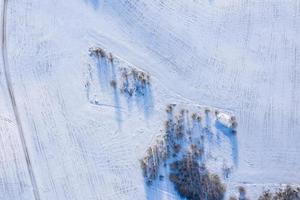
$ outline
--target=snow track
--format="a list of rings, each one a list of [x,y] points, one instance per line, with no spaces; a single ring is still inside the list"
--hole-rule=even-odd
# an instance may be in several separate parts
[[[33,191],[35,198],[35,200],[40,200],[40,197],[37,185],[35,176],[33,170],[30,155],[29,155],[25,137],[24,138],[24,134],[21,121],[19,116],[19,112],[17,107],[12,83],[9,71],[7,56],[6,34],[6,24],[7,6],[8,2],[9,1],[5,0],[3,1],[2,22],[2,56],[4,73],[9,96],[11,104],[14,114],[17,125],[20,138],[27,166],[28,173],[30,177],[31,183],[33,187]]]

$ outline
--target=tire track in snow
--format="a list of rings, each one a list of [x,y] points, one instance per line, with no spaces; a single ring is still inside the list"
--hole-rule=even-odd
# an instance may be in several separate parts
[[[5,79],[7,88],[8,90],[9,96],[13,110],[15,117],[21,142],[22,144],[22,148],[24,153],[27,166],[27,169],[33,189],[35,200],[40,200],[40,194],[37,185],[36,179],[33,170],[27,146],[26,141],[24,134],[18,109],[16,103],[14,92],[10,75],[9,70],[7,58],[7,53],[6,32],[6,24],[7,10],[8,0],[3,0],[2,17],[2,36],[1,40],[2,55],[4,74]]]

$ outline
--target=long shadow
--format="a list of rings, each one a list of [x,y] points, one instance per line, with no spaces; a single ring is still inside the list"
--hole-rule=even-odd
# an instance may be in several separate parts
[[[208,141],[210,145],[214,145],[213,134],[211,128],[212,124],[212,120],[211,117],[208,112],[205,112],[204,126],[202,130],[204,135],[206,136],[207,140]]]
[[[237,138],[236,134],[232,129],[225,126],[218,121],[216,121],[215,125],[216,129],[223,133],[229,140],[230,142],[232,152],[231,156],[232,154],[233,163],[236,165],[234,166],[238,166],[238,159],[239,155],[238,150],[238,145]]]
[[[117,85],[118,84],[117,81],[117,77],[114,63],[113,62],[113,61],[110,62],[112,78],[111,82],[112,81],[116,81],[113,83],[117,84],[112,86],[113,90],[114,101],[115,107],[116,120],[118,123],[119,129],[121,128],[122,116],[122,115],[120,107],[121,107],[120,105],[120,101],[119,92],[117,88],[118,88]]]
[[[165,126],[166,130],[167,144],[167,152],[169,153],[173,151],[171,150],[174,144],[174,118],[173,109],[174,109],[173,107],[171,111],[170,109],[170,112],[167,112],[167,122],[165,122],[169,124]]]
[[[188,113],[184,113],[183,115],[184,123],[184,134],[187,134],[188,132],[188,135],[191,134],[193,127],[191,125],[190,119]],[[192,124],[193,126],[193,121]]]
[[[134,77],[133,82],[135,90],[135,99],[138,106],[139,107],[143,110],[145,118],[147,119],[151,116],[153,109],[153,98],[152,91],[150,83],[143,83],[139,80],[135,78]]]
[[[168,178],[168,172],[167,167],[161,166],[159,170],[160,174],[159,172],[159,177],[150,184],[145,182],[144,185],[145,190],[146,194],[146,199],[149,200],[155,200],[162,199],[162,192],[160,191],[163,185],[167,184],[165,179]],[[160,177],[162,174],[163,178],[161,177]]]
[[[170,164],[169,160],[164,163],[162,163],[159,169],[159,171],[157,179],[152,182],[151,184],[147,184],[145,180],[144,186],[147,200],[154,200],[169,199],[171,198],[164,198],[163,190],[173,190],[175,189],[173,183],[172,184],[169,180]],[[176,194],[176,197],[171,199],[177,200],[183,199],[178,195],[178,197]]]
[[[192,139],[195,141],[191,141],[197,144],[198,148],[202,150],[204,154],[205,147],[204,145],[205,143],[205,139],[206,137],[204,135],[204,130],[201,124],[201,121],[197,120],[198,119],[193,119],[192,122],[192,136],[195,136],[195,139]],[[199,163],[201,164],[205,164],[205,158],[202,154],[198,159]],[[211,135],[210,133],[206,135]]]
[[[156,180],[150,185],[146,183],[145,184],[146,199],[149,200],[157,200],[162,199],[162,192],[160,190],[161,186],[160,188],[161,181],[160,180]]]
[[[200,137],[204,136],[203,133],[202,128],[203,130],[203,128],[200,121],[196,119],[192,119],[192,135],[195,135]]]
[[[154,105],[153,102],[154,102],[152,92],[151,85],[149,84],[148,83],[145,87],[145,92],[143,97],[144,101],[144,105],[143,105],[145,117],[148,118],[150,117],[153,112]]]
[[[96,57],[97,61],[97,64],[98,78],[100,86],[103,91],[107,91],[109,86],[109,77],[111,77],[110,71],[107,59],[104,57],[98,56]]]
[[[205,112],[205,128],[209,129],[210,131],[211,127],[212,121],[210,114],[209,116],[209,112]]]
[[[112,92],[115,111],[115,117],[118,124],[119,129],[121,128],[122,116],[120,101],[119,92],[117,88],[117,76],[115,66],[113,62],[113,61],[107,59],[107,57],[99,55],[93,55],[93,56],[96,60],[97,70],[97,74],[100,87],[102,91],[108,93]],[[101,105],[101,103],[99,102],[95,102],[96,105]]]
[[[121,76],[122,76],[123,80],[121,90],[124,95],[125,95],[128,107],[128,110],[131,111],[133,103],[135,103],[138,108],[143,111],[145,118],[148,119],[151,115],[153,113],[154,103],[152,92],[151,84],[150,84],[149,80],[145,80],[140,78],[139,72],[135,71],[135,69],[124,69]]]
[[[128,107],[128,111],[130,112],[132,111],[132,107],[133,101],[131,99],[133,94],[133,90],[131,89],[128,73],[128,69],[123,69],[122,73],[121,71],[122,83],[120,84],[122,84],[121,88],[122,92],[126,98],[127,105]]]

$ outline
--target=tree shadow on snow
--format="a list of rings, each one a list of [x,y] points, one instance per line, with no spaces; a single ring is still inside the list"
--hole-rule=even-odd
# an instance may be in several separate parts
[[[148,119],[151,115],[153,111],[153,99],[151,86],[152,85],[148,84],[141,89],[137,93],[135,97],[137,105],[143,110],[145,118]]]
[[[154,103],[153,99],[151,83],[150,83],[149,79],[145,80],[145,73],[137,70],[135,69],[123,69],[122,75],[123,79],[122,87],[121,91],[126,97],[129,112],[132,108],[133,103],[134,104],[139,108],[139,110],[143,111],[145,118],[148,119],[151,115],[153,113]]]
[[[103,57],[98,55],[97,57],[96,55],[97,68],[98,80],[102,91],[108,93],[112,93],[114,105],[113,106],[115,110],[115,117],[118,124],[118,127],[121,128],[122,117],[121,106],[118,88],[117,87],[117,78],[115,66],[113,62],[108,60],[106,57]]]
[[[225,126],[218,121],[216,121],[215,125],[216,129],[223,133],[223,135],[227,137],[229,140],[231,146],[232,154],[232,158],[235,165],[236,167],[238,164],[238,145],[237,138],[236,134],[232,129]]]
[[[170,167],[169,165],[170,163],[166,161],[159,169],[159,176],[157,179],[150,183],[148,183],[145,181],[144,185],[146,196],[146,200],[153,200],[168,199],[181,200],[182,198],[178,195],[173,196],[173,194],[171,193],[175,192],[175,189],[173,183],[170,182],[169,177]],[[170,196],[168,195],[172,195],[172,199]]]
[[[120,128],[121,128],[122,116],[122,114],[120,108],[120,101],[119,92],[116,85],[112,87],[113,89],[114,103],[116,107],[115,106],[116,119],[118,123],[119,127]],[[117,79],[116,73],[115,66],[113,62],[111,62],[111,66],[112,74],[112,81],[116,81]]]
[[[109,77],[111,77],[110,68],[107,60],[106,59],[99,56],[97,58],[97,64],[98,78],[100,86],[103,91],[107,91],[109,88]]]

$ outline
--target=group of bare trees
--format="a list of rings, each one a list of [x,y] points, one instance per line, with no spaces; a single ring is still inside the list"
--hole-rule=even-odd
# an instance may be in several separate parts
[[[122,67],[124,68],[120,68],[121,73],[120,77],[114,77],[117,78],[110,81],[110,85],[116,90],[118,85],[119,85],[119,89],[122,93],[127,95],[131,97],[132,96],[134,95],[139,96],[144,96],[146,93],[150,85],[150,75],[144,72],[133,67]],[[98,58],[104,59],[109,62],[114,64],[114,60],[119,59],[111,53],[107,52],[103,49],[99,47],[92,47],[89,49],[90,55],[90,56],[94,56]],[[116,84],[119,81],[115,79],[121,78],[120,79],[120,84]]]
[[[196,155],[196,154],[200,155],[199,151],[200,152],[204,150],[198,144],[200,143],[199,139],[201,138],[201,130],[198,130],[198,132],[195,132],[192,130],[194,125],[201,122],[201,118],[199,114],[195,113],[192,114],[190,120],[189,110],[182,109],[177,116],[173,116],[173,112],[175,105],[168,105],[166,111],[168,113],[169,117],[165,123],[165,131],[166,129],[165,139],[170,152],[176,154],[182,149],[187,153],[188,152]],[[182,143],[185,147],[189,146],[189,148],[181,148]],[[192,138],[198,138],[196,140]]]
[[[262,195],[259,198],[259,200],[300,200],[300,187],[293,187],[289,185],[284,188],[282,188],[277,191],[273,193],[268,190],[269,191],[264,191]]]
[[[184,143],[183,139],[188,132],[190,135],[190,131],[187,130],[185,119],[184,120],[186,111],[182,110],[180,114],[174,117],[169,117],[165,123],[165,133],[162,140],[158,140],[153,146],[148,148],[146,155],[141,161],[141,166],[146,180],[149,183],[156,179],[159,171],[159,167],[160,167],[162,163],[166,163],[166,161],[170,156],[175,157],[181,152],[186,153],[185,151],[190,151],[194,153],[199,152],[196,149],[197,145],[191,145],[191,148],[184,150],[182,150],[182,144]],[[173,116],[173,111],[174,105],[169,105],[166,110],[168,114],[172,114]]]
[[[149,183],[150,183],[157,178],[161,164],[165,163],[167,159],[168,155],[165,141],[163,140],[157,140],[156,144],[151,147],[150,146],[147,150],[146,156],[142,159],[140,160],[142,171],[143,169],[143,174],[148,184]]]
[[[199,161],[203,154],[204,150],[201,139],[203,139],[200,128],[197,132],[193,131],[193,126],[200,124],[202,119],[199,113],[194,113],[190,116],[188,110],[183,109],[175,115],[175,109],[176,105],[171,104],[166,107],[167,117],[165,124],[165,133],[162,140],[157,141],[156,144],[148,149],[145,157],[141,161],[141,165],[145,179],[149,184],[159,176],[159,170],[162,165],[170,164],[169,180],[174,183],[175,187],[179,194],[188,199],[195,200],[203,199],[212,200],[218,200],[223,198],[225,189],[218,176],[209,172],[206,168],[204,163]]]
[[[147,91],[147,87],[150,86],[150,76],[144,72],[133,68],[127,69],[129,68],[121,68],[122,74],[121,76],[122,78],[121,89],[120,87],[121,92],[126,94],[131,97],[132,96],[134,95],[143,96],[145,95]]]
[[[104,49],[103,49],[99,47],[91,47],[89,50],[91,56],[101,57],[102,58],[106,58],[111,62],[113,62],[114,58],[113,54],[109,52],[108,54]]]
[[[259,196],[258,200],[300,200],[300,187],[293,187],[289,185],[286,186],[282,188],[280,188],[276,191],[272,192],[270,190],[266,190]],[[250,199],[246,196],[246,192],[245,188],[240,186],[238,189],[239,195],[238,197],[233,196],[229,197],[229,200],[248,200]]]

